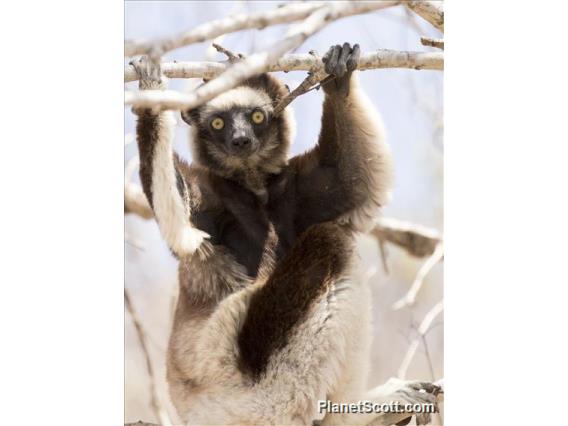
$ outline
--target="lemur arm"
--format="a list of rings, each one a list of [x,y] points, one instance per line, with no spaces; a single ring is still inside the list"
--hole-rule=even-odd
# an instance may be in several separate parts
[[[362,230],[368,226],[378,207],[385,205],[392,178],[392,167],[389,149],[385,142],[381,117],[363,92],[359,90],[357,79],[353,72],[356,68],[359,55],[359,45],[352,47],[346,43],[332,47],[324,57],[326,72],[336,77],[323,86],[325,97],[323,106],[322,127],[317,147],[308,154],[298,174],[298,187],[304,207],[302,211],[310,210],[319,211],[322,217],[315,217],[311,220],[327,220],[341,218],[353,225],[355,229]]]
[[[155,111],[145,108],[132,110],[138,115],[136,131],[140,160],[140,176],[143,189],[153,210],[162,235],[174,254],[179,257],[191,254],[195,252],[207,234],[193,227],[190,221],[191,212],[190,207],[191,196],[188,183],[181,170],[180,164],[182,160],[174,153],[172,147],[175,125],[175,120],[172,111]],[[139,90],[163,90],[166,86],[165,79],[161,76],[159,64],[154,64],[144,57],[132,63],[139,75]]]

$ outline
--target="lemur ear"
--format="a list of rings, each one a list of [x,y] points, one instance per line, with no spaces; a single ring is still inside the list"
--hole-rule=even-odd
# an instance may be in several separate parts
[[[199,118],[199,112],[197,108],[196,109],[188,110],[181,110],[181,116],[183,120],[184,121],[189,125],[193,125],[197,123]]]

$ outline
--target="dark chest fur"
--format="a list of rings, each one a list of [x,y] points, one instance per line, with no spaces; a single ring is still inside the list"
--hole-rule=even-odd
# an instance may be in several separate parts
[[[268,202],[264,205],[258,197],[239,183],[225,179],[219,179],[214,186],[216,195],[222,202],[218,208],[194,211],[192,215],[192,221],[195,226],[209,234],[211,243],[226,247],[239,263],[245,267],[249,276],[256,277],[264,250],[267,245],[273,245],[276,260],[280,260],[290,249],[298,235],[304,230],[304,225],[296,220],[298,200],[296,190],[295,175],[289,168],[280,174],[268,176],[267,182]],[[271,227],[275,231],[270,233]]]

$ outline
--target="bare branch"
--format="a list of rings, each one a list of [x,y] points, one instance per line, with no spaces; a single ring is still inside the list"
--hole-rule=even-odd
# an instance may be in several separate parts
[[[393,310],[398,310],[414,304],[416,297],[424,282],[424,278],[443,257],[444,254],[443,245],[440,241],[432,254],[424,263],[420,268],[408,292],[399,300],[392,305]]]
[[[340,18],[385,8],[399,3],[395,1],[385,1],[381,2],[331,2],[318,9],[294,29],[288,36],[269,47],[266,52],[256,53],[236,63],[216,78],[201,86],[188,95],[184,95],[169,91],[158,91],[126,92],[125,97],[125,104],[150,107],[160,107],[170,109],[189,109],[194,108],[223,93],[235,87],[246,79],[269,70],[270,65],[274,64],[287,52],[300,46],[306,39],[320,30],[328,24]]]
[[[270,11],[251,14],[235,14],[231,16],[202,24],[187,32],[181,33],[171,37],[161,39],[145,41],[125,41],[124,56],[131,56],[145,54],[158,57],[169,51],[191,44],[213,39],[221,35],[247,29],[262,29],[268,26],[304,20],[303,24],[316,12],[322,9],[340,10],[340,16],[335,17],[332,15],[329,20],[334,20],[339,18],[381,9],[399,4],[400,1],[367,2],[361,1],[335,1],[331,2],[294,2]]]
[[[153,212],[148,202],[146,197],[141,188],[137,185],[130,183],[125,183],[124,206],[124,213],[133,213],[145,219],[150,219],[154,217]]]
[[[312,2],[298,3],[294,2],[267,12],[260,12],[248,15],[243,13],[204,23],[190,30],[168,38],[145,41],[125,41],[125,56],[131,56],[143,54],[149,54],[153,48],[163,53],[188,45],[212,39],[222,35],[247,29],[261,29],[273,25],[288,23],[304,19],[326,4],[319,2]]]
[[[275,107],[273,113],[276,116],[280,115],[283,110],[296,98],[301,95],[306,93],[313,89],[315,85],[325,79],[326,75],[322,70],[318,70],[320,71],[309,72],[308,77],[306,77],[302,83],[279,102]]]
[[[166,109],[189,109],[197,107],[218,95],[233,88],[251,76],[267,71],[311,70],[315,60],[312,55],[304,55],[304,59],[293,58],[301,55],[288,55],[270,66],[265,66],[266,58],[253,55],[241,62],[237,63],[224,73],[189,94],[183,94],[172,90],[160,91],[151,90],[139,91],[126,91],[125,96],[125,105],[132,105],[144,107],[160,107]],[[362,55],[359,61],[359,70],[386,68],[403,68],[439,70],[443,69],[443,52],[406,52],[386,50],[379,51]],[[226,68],[226,64],[213,62],[203,62],[199,63],[183,63],[163,64],[162,68],[165,76],[183,78],[198,77],[206,79],[210,79]],[[127,69],[124,77],[129,81],[136,79],[134,72]],[[317,69],[324,64],[318,63]],[[251,60],[254,62],[245,62]]]
[[[425,46],[428,46],[438,48],[442,50],[444,50],[444,40],[442,39],[436,39],[422,36],[421,39],[421,44]]]
[[[415,1],[407,1],[403,4],[413,11],[431,24],[436,28],[443,33],[444,31],[444,13],[443,9],[442,2],[434,1],[419,0]]]
[[[244,55],[240,54],[236,54],[217,43],[212,43],[212,46],[219,52],[226,55],[228,59],[230,62],[234,62],[244,58]]]
[[[411,363],[418,348],[422,336],[426,334],[434,320],[443,310],[443,300],[441,300],[427,313],[419,326],[417,330],[418,336],[411,343],[398,370],[398,376],[400,379],[404,379]]]
[[[405,249],[411,256],[420,257],[432,256],[437,246],[442,240],[441,234],[437,231],[426,227],[392,218],[381,217],[375,220],[376,226],[369,232],[379,240],[386,240]]]
[[[125,169],[125,183],[124,206],[124,213],[134,213],[145,219],[149,219],[153,217],[153,212],[147,199],[140,186],[131,183],[131,180],[134,173],[139,164],[139,160],[138,155],[129,160]]]
[[[167,412],[160,403],[157,390],[156,381],[151,359],[149,353],[146,342],[146,334],[143,327],[133,306],[127,289],[125,287],[124,292],[124,296],[126,308],[130,315],[136,330],[139,343],[145,357],[147,369],[149,377],[150,385],[151,403],[157,420],[163,425],[167,425],[172,424],[171,420]]]
[[[373,52],[362,53],[357,69],[362,70],[388,68],[407,68],[419,70],[443,70],[444,62],[443,52],[419,52],[382,49]],[[196,78],[211,79],[221,74],[232,66],[229,62],[196,61],[198,62],[173,62],[160,64],[163,74],[170,78]],[[320,57],[310,54],[289,54],[280,58],[274,63],[268,66],[266,71],[270,72],[283,71],[311,71],[315,72],[323,70],[323,64]],[[132,65],[126,65],[124,75],[124,82],[136,81],[138,77]]]

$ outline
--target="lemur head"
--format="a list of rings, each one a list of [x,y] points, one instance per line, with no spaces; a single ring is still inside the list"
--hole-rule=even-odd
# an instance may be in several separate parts
[[[274,77],[266,74],[248,80],[242,85],[216,97],[204,105],[189,111],[182,111],[182,119],[192,126],[192,146],[194,161],[226,175],[231,175],[246,170],[263,171],[267,173],[278,173],[286,163],[291,136],[292,126],[290,113],[285,111],[277,117],[273,113],[273,109],[277,102],[289,93],[286,86]]]

